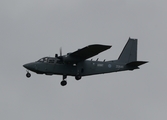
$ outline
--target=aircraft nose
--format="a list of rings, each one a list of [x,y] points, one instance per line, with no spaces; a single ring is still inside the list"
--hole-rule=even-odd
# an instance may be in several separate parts
[[[34,64],[32,63],[27,63],[29,64],[24,64],[23,67],[29,70],[34,70]]]
[[[27,69],[31,68],[30,67],[30,64],[28,63],[29,64],[24,64],[23,67]]]
[[[25,68],[28,66],[25,64],[22,66]]]

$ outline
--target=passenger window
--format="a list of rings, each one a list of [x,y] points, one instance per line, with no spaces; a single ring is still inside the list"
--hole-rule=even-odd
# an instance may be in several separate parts
[[[56,63],[60,64],[64,64],[63,63],[61,60],[57,60]]]
[[[54,63],[54,59],[50,59],[49,62],[50,63]]]

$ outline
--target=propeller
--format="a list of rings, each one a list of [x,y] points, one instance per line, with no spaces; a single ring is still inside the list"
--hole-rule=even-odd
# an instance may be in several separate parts
[[[63,60],[62,51],[62,46],[59,50],[60,54],[58,57],[58,54],[55,54],[55,57],[61,60]]]
[[[68,55],[71,53],[67,53],[67,56],[64,56],[62,53],[62,47],[60,47],[59,51],[59,55],[57,54],[55,54],[55,58],[59,59],[59,62],[63,63],[67,63],[72,62],[70,60],[72,59],[68,58]]]
[[[62,47],[60,47],[60,56],[62,56]]]
[[[55,58],[57,58],[60,63],[75,63],[76,59],[75,61],[75,57],[74,59],[70,57],[70,54],[72,53],[67,53],[67,55],[63,55],[62,52],[62,47],[60,47],[59,51],[59,55],[57,54],[55,54]]]

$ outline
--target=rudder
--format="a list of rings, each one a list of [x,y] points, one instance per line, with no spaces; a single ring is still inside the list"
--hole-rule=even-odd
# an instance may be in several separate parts
[[[128,63],[133,61],[137,61],[137,39],[133,39],[129,38],[129,39],[121,53],[118,59],[120,62],[124,62]]]

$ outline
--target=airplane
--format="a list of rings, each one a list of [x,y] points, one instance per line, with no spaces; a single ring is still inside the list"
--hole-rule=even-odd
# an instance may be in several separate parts
[[[107,45],[95,44],[87,46],[83,48],[71,53],[67,53],[66,55],[62,55],[62,49],[60,49],[60,55],[56,54],[55,53],[55,57],[44,57],[40,59],[37,61],[29,63],[23,65],[23,67],[27,69],[27,72],[26,77],[29,78],[31,77],[30,71],[34,72],[38,74],[53,75],[62,75],[62,80],[60,84],[63,86],[67,85],[67,81],[65,79],[69,76],[74,76],[76,80],[80,80],[82,77],[87,76],[107,73],[124,71],[128,70],[133,71],[131,70],[139,69],[139,66],[144,64],[148,62],[149,61],[137,61],[137,44],[138,40],[136,39],[129,38],[118,59],[117,60],[103,61],[98,61],[98,59],[95,61],[91,60],[87,60],[87,59],[92,57],[112,47],[113,46]]]

